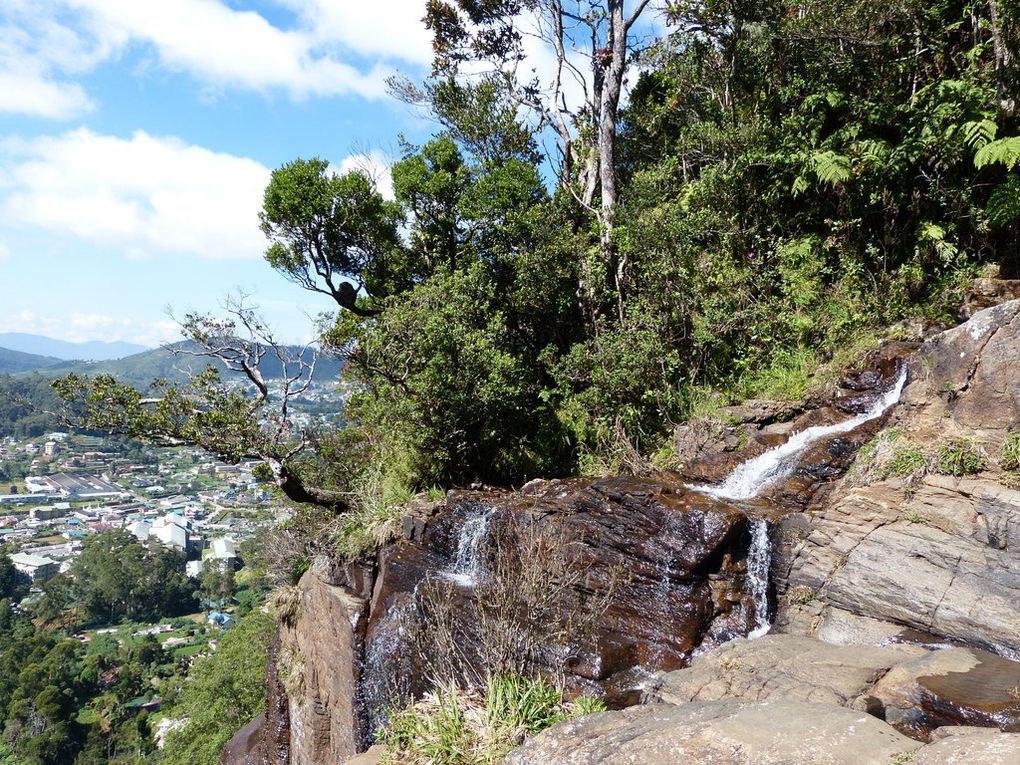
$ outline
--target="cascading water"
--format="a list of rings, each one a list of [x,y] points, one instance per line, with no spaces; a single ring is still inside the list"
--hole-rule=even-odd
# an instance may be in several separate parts
[[[382,618],[371,639],[366,642],[361,676],[358,689],[358,699],[363,710],[365,725],[363,735],[365,748],[373,742],[374,733],[386,724],[386,708],[396,700],[400,701],[406,690],[402,685],[402,678],[406,678],[409,667],[409,650],[407,628],[409,620],[413,619],[416,608],[417,587],[408,601],[391,608]]]
[[[786,443],[740,465],[720,484],[715,486],[703,485],[689,487],[701,493],[720,500],[746,500],[755,497],[764,489],[792,473],[798,463],[796,457],[812,444],[822,439],[850,431],[880,416],[899,401],[907,378],[907,370],[904,366],[893,386],[875,401],[867,411],[842,422],[832,425],[810,427],[793,435]],[[770,630],[768,594],[772,553],[768,522],[760,518],[748,518],[751,540],[747,558],[747,582],[754,605],[754,626],[747,636],[750,640],[762,636]]]
[[[458,538],[458,544],[451,569],[444,573],[444,577],[461,585],[472,586],[486,577],[485,556],[490,524],[495,508],[489,508],[465,521],[461,528]]]
[[[867,411],[842,422],[832,425],[810,427],[793,435],[787,442],[764,453],[740,465],[719,485],[702,485],[690,487],[698,492],[717,499],[730,500],[743,500],[755,497],[765,488],[793,472],[797,463],[794,458],[818,440],[850,431],[882,415],[899,400],[906,381],[907,372],[904,367],[893,386],[875,401]]]
[[[755,639],[764,635],[770,630],[768,589],[770,581],[770,573],[772,553],[768,522],[762,518],[748,518],[751,535],[751,543],[748,551],[746,576],[754,605],[754,627],[748,634],[748,639]]]

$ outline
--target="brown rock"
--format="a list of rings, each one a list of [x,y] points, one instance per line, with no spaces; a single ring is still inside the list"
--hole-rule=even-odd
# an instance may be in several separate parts
[[[652,704],[561,723],[536,736],[506,758],[507,765],[674,765],[685,762],[710,765],[889,765],[897,755],[916,751],[922,744],[903,736],[875,717],[843,708],[788,701],[765,704],[748,704],[730,700],[680,705]]]
[[[283,685],[286,689],[290,724],[289,761],[296,764],[336,762],[356,754],[362,737],[360,711],[357,707],[357,680],[360,668],[360,644],[363,633],[366,603],[331,584],[325,566],[320,562],[304,574],[299,585],[300,601],[296,622],[281,626],[280,650],[277,664]]]
[[[835,646],[811,638],[788,635],[767,635],[757,640],[736,640],[697,658],[690,667],[663,675],[658,688],[649,692],[649,700],[680,704],[693,701],[712,701],[727,698],[754,702],[801,701],[866,709],[863,697],[871,693],[875,683],[894,667],[926,653],[923,649],[910,647]]]

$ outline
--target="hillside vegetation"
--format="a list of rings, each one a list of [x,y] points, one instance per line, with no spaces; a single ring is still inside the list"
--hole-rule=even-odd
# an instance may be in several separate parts
[[[269,425],[286,418],[286,394],[262,393],[253,401],[226,394],[215,376],[171,390],[152,408],[110,378],[64,380],[61,392],[92,425],[162,440],[196,442],[228,458],[258,453],[291,498],[341,511],[356,509],[366,492],[397,497],[428,487],[482,482],[512,484],[537,476],[614,471],[652,457],[667,459],[672,426],[717,403],[750,396],[801,397],[821,363],[845,361],[887,326],[910,316],[947,322],[964,285],[984,267],[1014,275],[1020,264],[1020,127],[1016,110],[1019,7],[1011,3],[848,0],[678,3],[665,13],[668,35],[640,48],[616,2],[581,22],[608,34],[611,46],[590,51],[591,74],[604,91],[596,106],[571,112],[535,105],[536,92],[501,74],[521,55],[522,23],[516,5],[433,2],[426,19],[437,40],[433,77],[424,83],[393,82],[394,92],[428,110],[441,130],[425,145],[406,145],[392,171],[396,200],[387,202],[359,172],[336,176],[323,159],[299,159],[276,170],[265,193],[262,226],[270,244],[264,257],[282,276],[334,300],[339,312],[323,326],[325,344],[345,364],[344,377],[353,386],[342,433],[295,434]],[[192,341],[208,344],[225,325],[200,317],[184,327]],[[205,405],[186,417],[176,405],[184,395]],[[625,78],[630,88],[628,101],[612,92]]]

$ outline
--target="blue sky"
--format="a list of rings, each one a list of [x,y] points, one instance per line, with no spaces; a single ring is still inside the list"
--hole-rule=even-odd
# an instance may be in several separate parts
[[[385,192],[399,132],[420,143],[433,128],[385,93],[385,76],[398,72],[420,79],[429,70],[429,37],[420,22],[425,0],[263,0],[4,0],[0,5],[0,331],[34,332],[68,340],[126,340],[151,345],[174,337],[165,308],[213,310],[224,295],[238,288],[253,294],[283,339],[307,339],[311,331],[307,316],[331,308],[329,301],[287,283],[260,259],[265,242],[256,225],[261,194],[271,169],[296,157],[323,156],[339,167],[370,167]]]

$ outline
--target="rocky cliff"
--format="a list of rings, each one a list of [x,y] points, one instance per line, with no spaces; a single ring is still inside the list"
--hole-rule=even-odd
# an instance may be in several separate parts
[[[1010,660],[1020,648],[1020,566],[1017,558],[1020,494],[999,464],[1008,435],[1020,429],[1020,300],[975,312],[965,324],[920,343],[888,343],[829,397],[795,406],[751,401],[712,423],[696,423],[677,432],[678,445],[694,450],[681,475],[534,482],[517,492],[454,492],[444,502],[408,507],[400,538],[368,559],[349,564],[318,560],[295,591],[273,655],[266,717],[240,734],[225,754],[224,762],[308,765],[338,762],[366,748],[389,700],[422,692],[432,676],[470,676],[495,667],[554,673],[573,691],[602,695],[616,711],[553,727],[510,758],[513,763],[675,762],[926,763],[1020,761],[1020,738],[986,729],[1020,730],[1020,666]],[[891,413],[875,403],[892,388],[906,363],[907,375],[901,398]],[[724,491],[739,467],[750,465],[760,483]],[[757,640],[734,639],[767,631],[774,619],[773,634]]]

